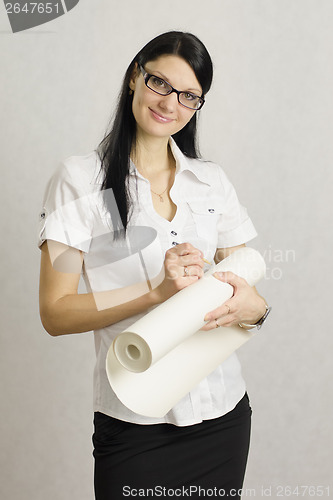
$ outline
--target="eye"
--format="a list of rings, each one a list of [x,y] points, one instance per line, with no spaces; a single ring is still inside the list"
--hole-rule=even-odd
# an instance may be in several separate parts
[[[157,88],[165,88],[166,86],[166,82],[162,79],[155,76],[152,76],[151,79],[152,84]]]
[[[183,93],[185,100],[190,101],[197,101],[199,99],[198,96],[195,95],[189,92],[185,92]]]

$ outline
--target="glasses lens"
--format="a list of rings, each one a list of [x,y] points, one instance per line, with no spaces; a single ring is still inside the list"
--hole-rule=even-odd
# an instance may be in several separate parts
[[[162,95],[166,95],[170,93],[172,91],[172,87],[166,82],[162,79],[153,75],[152,75],[147,82],[147,86],[152,90]]]
[[[199,109],[202,103],[202,99],[199,97],[191,93],[187,92],[182,92],[179,96],[179,101],[185,106],[192,109]]]

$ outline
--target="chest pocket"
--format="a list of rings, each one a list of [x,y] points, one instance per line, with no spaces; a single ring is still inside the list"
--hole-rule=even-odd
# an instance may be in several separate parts
[[[199,237],[202,238],[212,245],[216,246],[218,235],[217,226],[219,218],[224,211],[224,207],[223,200],[219,199],[207,199],[203,200],[192,200],[187,201],[196,227],[196,231]]]

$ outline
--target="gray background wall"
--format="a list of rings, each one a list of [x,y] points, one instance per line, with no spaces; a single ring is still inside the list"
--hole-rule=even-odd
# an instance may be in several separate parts
[[[48,24],[12,35],[3,5],[0,9],[1,78],[4,84],[0,96],[3,111],[1,129],[1,274],[2,292],[0,368],[1,399],[0,496],[6,500],[87,500],[93,498],[93,461],[91,457],[93,341],[92,333],[52,338],[43,331],[38,314],[39,251],[36,247],[37,219],[46,182],[61,159],[74,154],[85,154],[95,147],[104,133],[125,69],[139,48],[154,36],[168,29],[188,30],[200,36],[210,51],[215,64],[215,81],[200,118],[201,145],[204,156],[222,164],[255,223],[260,236],[251,245],[264,253],[268,268],[266,279],[258,288],[274,308],[269,321],[259,335],[239,351],[254,412],[252,441],[243,496],[273,497],[296,485],[332,487],[332,363],[330,251],[332,243],[331,202],[329,195],[332,183],[332,27],[333,3],[329,0],[220,0],[181,2],[82,0],[72,11]],[[319,498],[318,492],[302,490],[305,498]]]

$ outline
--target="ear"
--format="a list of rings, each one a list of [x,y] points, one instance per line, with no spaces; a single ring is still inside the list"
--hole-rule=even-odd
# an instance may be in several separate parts
[[[129,88],[134,91],[135,89],[137,79],[139,75],[139,68],[137,62],[135,62],[135,63],[130,80],[129,84]]]

